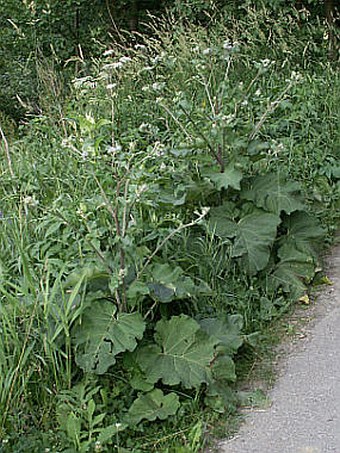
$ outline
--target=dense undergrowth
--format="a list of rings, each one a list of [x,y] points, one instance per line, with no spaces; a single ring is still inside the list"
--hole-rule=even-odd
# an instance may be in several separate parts
[[[237,405],[235,359],[242,360],[242,351],[257,347],[264,329],[304,294],[319,270],[318,254],[337,226],[339,210],[339,75],[327,58],[321,26],[304,24],[293,15],[272,19],[268,11],[252,12],[238,23],[212,23],[209,29],[165,22],[153,25],[153,37],[137,36],[130,46],[106,48],[101,59],[92,62],[91,74],[74,79],[64,100],[45,85],[42,113],[23,126],[21,139],[12,139],[1,163],[0,276],[1,311],[0,374],[1,451],[83,451],[148,451],[196,452],[204,446],[209,428],[222,414],[231,415]],[[57,75],[51,71],[45,79],[58,85]]]

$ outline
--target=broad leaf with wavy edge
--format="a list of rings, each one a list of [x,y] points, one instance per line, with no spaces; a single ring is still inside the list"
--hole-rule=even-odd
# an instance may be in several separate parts
[[[326,232],[322,227],[318,219],[307,212],[295,212],[285,218],[283,222],[283,226],[286,230],[286,234],[280,238],[279,245],[290,245],[291,247],[308,254],[312,256],[317,256],[316,250],[320,244],[320,239],[323,238]],[[281,259],[288,254],[281,252],[282,256]]]
[[[232,164],[230,164],[225,168],[223,172],[208,173],[207,175],[209,179],[213,182],[218,190],[227,189],[230,187],[236,190],[240,190],[240,184],[243,177],[243,173]]]
[[[278,253],[279,261],[271,273],[269,281],[272,282],[275,288],[280,287],[286,292],[290,293],[292,297],[296,299],[302,295],[306,289],[305,283],[308,283],[314,276],[317,263],[317,249],[319,245],[320,239],[324,236],[325,232],[321,226],[317,218],[305,212],[301,212],[297,211],[286,217],[283,222],[283,226],[286,230],[286,234],[280,238],[278,242],[279,246]]]
[[[147,377],[149,382],[156,382],[161,379],[164,384],[171,385],[177,385],[181,383],[185,388],[198,388],[203,383],[208,383],[211,379],[210,365],[214,358],[215,352],[215,347],[219,341],[210,337],[204,332],[200,328],[199,324],[193,319],[185,315],[174,316],[169,320],[161,320],[156,324],[155,344],[144,347],[135,352],[136,356],[136,360]]]
[[[147,393],[140,395],[132,404],[128,412],[127,421],[131,424],[138,424],[141,420],[146,419],[150,421],[153,421],[157,419],[163,420],[176,413],[180,405],[178,395],[172,392],[166,395],[163,394],[162,390],[158,389],[155,389]]]
[[[259,271],[264,269],[268,263],[270,256],[271,247],[276,237],[277,231],[277,227],[281,222],[280,217],[276,215],[257,211],[245,216],[237,224],[237,234],[235,238],[232,253],[232,257],[242,257],[244,263],[249,273],[254,274]]]
[[[201,328],[210,336],[216,339],[219,343],[217,350],[229,355],[233,356],[243,344],[244,338],[241,332],[243,328],[243,320],[242,315],[236,314],[227,316],[223,319],[215,318],[205,318],[200,321]]]
[[[244,183],[241,193],[241,198],[254,202],[256,206],[262,208],[267,211],[279,215],[283,211],[289,214],[297,210],[301,210],[305,209],[305,205],[301,202],[300,187],[296,181],[288,181],[281,175],[273,173],[272,173],[251,178]]]
[[[116,355],[125,351],[133,351],[137,345],[137,339],[142,339],[145,328],[145,323],[142,317],[139,313],[130,313],[116,314],[117,309],[115,305],[108,301],[97,301],[92,302],[90,307],[86,308],[83,314],[81,324],[77,325],[73,330],[73,341],[76,348],[76,364],[85,371],[102,374],[106,372],[110,366],[114,365],[116,361]]]

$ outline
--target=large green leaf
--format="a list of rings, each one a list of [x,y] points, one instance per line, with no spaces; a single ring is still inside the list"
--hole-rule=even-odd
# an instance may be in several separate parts
[[[276,215],[263,212],[254,212],[253,214],[245,215],[237,224],[238,231],[235,239],[232,254],[233,257],[242,257],[243,262],[249,273],[253,274],[265,268],[268,263],[270,255],[271,247],[276,237],[277,231],[277,227],[281,222],[280,218]]]
[[[316,249],[323,242],[321,240],[325,234],[325,230],[321,226],[317,218],[306,212],[295,212],[284,219],[283,226],[286,230],[286,235],[282,236],[279,241],[280,245],[290,245],[290,247],[313,256],[317,256]]]
[[[176,413],[180,405],[178,396],[174,393],[169,393],[168,395],[164,395],[160,389],[155,389],[140,396],[134,401],[129,409],[127,419],[129,423],[134,425],[139,423],[141,420],[146,419],[150,421],[153,421],[157,419],[163,420]]]
[[[278,255],[280,259],[279,263],[275,267],[273,272],[271,275],[270,280],[274,283],[274,287],[282,287],[285,292],[290,293],[292,297],[296,299],[303,294],[306,289],[305,282],[309,282],[315,274],[315,261],[312,255],[308,253],[300,251],[291,243],[288,242],[279,248]]]
[[[207,288],[203,288],[202,286],[197,286],[190,277],[184,275],[184,271],[178,266],[174,266],[167,263],[163,263],[161,264],[156,264],[150,267],[149,274],[152,281],[147,284],[150,292],[150,296],[156,300],[165,303],[171,302],[172,300],[176,300],[194,296],[207,291]]]
[[[204,400],[205,404],[211,408],[215,411],[219,413],[234,412],[238,403],[236,393],[231,387],[227,385],[225,381],[215,381],[208,387],[205,399]]]
[[[161,379],[165,385],[177,385],[181,383],[185,388],[197,388],[203,383],[208,383],[211,378],[210,365],[214,358],[215,352],[215,347],[218,343],[218,340],[211,338],[204,332],[200,328],[199,324],[193,319],[185,315],[173,316],[170,320],[162,320],[157,323],[155,337],[156,344],[151,345],[141,348],[135,352],[139,366],[144,372],[149,382],[156,382]]]
[[[200,324],[203,330],[207,332],[208,335],[215,339],[219,342],[218,349],[223,350],[223,354],[234,355],[243,343],[243,336],[241,333],[243,326],[243,319],[241,315],[235,314],[237,315],[230,315],[224,319],[212,318],[206,318],[201,320]]]
[[[238,231],[237,226],[235,219],[239,213],[239,212],[236,208],[234,203],[229,202],[225,202],[220,206],[211,208],[209,214],[208,229],[214,233],[218,236],[223,239],[228,239],[232,238],[236,236]]]
[[[108,368],[116,363],[116,355],[125,351],[133,351],[137,345],[137,340],[142,338],[145,328],[145,323],[142,317],[139,313],[129,313],[117,314],[116,306],[105,300],[103,301],[94,301],[91,306],[85,309],[80,324],[73,329],[73,341],[76,348],[76,362],[84,371],[102,374],[106,372]]]
[[[233,257],[241,257],[245,268],[251,275],[265,268],[269,260],[271,247],[276,237],[277,231],[277,226],[282,222],[278,215],[272,214],[256,208],[250,204],[247,208],[249,213],[245,215],[239,220],[237,220],[240,213],[231,202],[215,208],[211,209],[208,228],[223,239],[233,239],[232,254]]]
[[[311,272],[314,273],[314,266],[310,265],[306,266],[306,264],[292,261],[293,262],[286,262],[282,264],[279,263],[276,267],[274,271],[270,276],[269,279],[273,284],[275,288],[282,287],[283,291],[290,294],[291,297],[296,300],[305,292],[306,286],[303,281],[304,277],[309,277]]]
[[[243,177],[242,172],[236,168],[232,163],[225,168],[223,172],[211,173],[207,174],[208,178],[213,182],[218,190],[227,189],[230,187],[240,191],[240,183]]]
[[[217,381],[222,381],[220,380],[235,382],[236,380],[236,375],[235,364],[233,360],[230,356],[226,355],[219,355],[212,365],[212,370],[213,378]]]
[[[208,386],[205,402],[208,406],[219,412],[224,412],[233,406],[232,392],[228,386],[228,382],[234,382],[236,378],[235,364],[232,357],[243,343],[243,335],[240,334],[243,327],[243,318],[239,315],[231,315],[223,319],[213,318],[207,318],[200,321],[201,326],[210,336],[218,341],[216,348],[216,355],[215,359],[211,365],[212,379]]]
[[[286,217],[283,222],[283,226],[286,230],[286,234],[282,236],[278,242],[279,245],[278,254],[279,261],[275,267],[269,279],[273,283],[275,288],[280,287],[292,297],[296,299],[303,294],[306,289],[305,284],[309,282],[313,278],[317,264],[317,249],[320,244],[325,233],[317,219],[306,212],[297,211]]]
[[[254,202],[256,206],[278,215],[283,211],[289,214],[297,210],[303,210],[305,207],[301,200],[299,184],[293,181],[287,181],[282,175],[271,173],[265,175],[253,177],[244,183],[241,193],[241,198],[252,201]]]

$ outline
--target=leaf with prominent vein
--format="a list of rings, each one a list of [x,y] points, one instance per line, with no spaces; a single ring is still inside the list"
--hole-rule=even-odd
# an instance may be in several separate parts
[[[145,328],[145,323],[142,317],[139,313],[130,313],[116,314],[116,306],[109,302],[110,301],[94,301],[91,306],[85,309],[82,318],[81,324],[77,325],[73,330],[73,341],[76,347],[76,362],[84,371],[102,374],[106,372],[108,368],[116,363],[116,355],[125,351],[133,351],[137,345],[137,339],[142,339]]]
[[[320,245],[320,240],[325,234],[325,230],[322,228],[318,219],[307,212],[294,212],[284,220],[283,227],[287,230],[286,235],[280,238],[280,244],[288,246],[288,244],[293,248],[305,253],[315,256],[317,255],[316,250],[317,246]]]
[[[189,277],[184,275],[184,271],[178,266],[174,266],[167,263],[162,264],[156,264],[150,267],[150,277],[152,278],[152,282],[147,283],[151,297],[156,300],[163,303],[168,303],[174,300],[176,300],[194,296],[207,291],[199,286],[195,285],[194,281]]]
[[[212,318],[201,319],[200,324],[203,330],[211,337],[216,339],[219,343],[217,350],[222,350],[224,354],[234,355],[243,343],[243,336],[241,333],[243,326],[243,319],[241,315],[237,314],[228,316],[224,319]]]
[[[297,299],[303,294],[306,289],[305,282],[309,282],[313,277],[315,273],[315,261],[312,255],[308,251],[307,253],[299,250],[295,247],[293,243],[287,242],[278,250],[279,261],[269,279],[274,283],[275,288],[281,287],[285,292],[289,292],[293,298]]]
[[[265,268],[269,260],[271,247],[275,239],[277,232],[277,227],[281,221],[277,215],[261,212],[255,212],[255,213],[247,215],[240,220],[237,224],[238,229],[233,248],[232,256],[237,257],[242,257],[245,265],[249,273],[253,274]]]
[[[218,236],[223,239],[229,239],[235,237],[237,234],[237,226],[235,220],[234,220],[238,213],[234,203],[228,202],[216,207],[210,208],[209,216],[208,229],[212,232]]]
[[[232,163],[225,168],[223,172],[219,172],[207,174],[208,178],[213,182],[218,190],[227,189],[230,187],[236,190],[240,190],[240,183],[243,177],[242,172],[236,168]]]
[[[199,324],[193,319],[185,315],[173,316],[170,320],[161,320],[156,324],[155,344],[144,347],[136,351],[137,361],[140,367],[144,372],[150,382],[156,382],[161,379],[165,385],[177,385],[181,383],[185,388],[198,388],[203,383],[209,383],[211,376],[210,369],[210,365],[214,357],[215,349],[218,340],[211,338],[204,332],[200,328]]]
[[[244,183],[241,193],[241,198],[248,200],[253,201],[257,207],[263,208],[265,210],[278,215],[283,211],[289,214],[297,210],[305,210],[305,205],[301,202],[300,188],[299,183],[292,181],[287,181],[282,175],[271,173],[268,174],[254,177]]]
[[[164,395],[161,389],[155,389],[138,397],[132,404],[129,410],[127,419],[129,423],[134,425],[139,423],[141,420],[146,419],[150,421],[153,421],[157,419],[163,420],[176,413],[180,405],[178,395],[171,393]]]

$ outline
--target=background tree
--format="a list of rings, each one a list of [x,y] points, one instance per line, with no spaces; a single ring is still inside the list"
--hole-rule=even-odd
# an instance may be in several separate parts
[[[229,21],[237,21],[246,15],[249,8],[265,8],[271,10],[273,20],[284,13],[298,15],[309,14],[309,23],[322,16],[329,30],[329,56],[333,59],[337,59],[338,43],[338,31],[337,24],[339,13],[334,0],[262,0],[261,2],[248,0],[239,1],[229,0],[125,0],[93,2],[89,0],[67,0],[60,2],[52,2],[45,0],[38,0],[15,2],[11,0],[0,0],[0,78],[1,82],[0,91],[1,112],[18,121],[27,110],[26,104],[33,107],[33,111],[38,112],[39,94],[46,98],[46,93],[42,93],[43,81],[47,77],[46,68],[57,72],[61,81],[72,78],[76,74],[86,73],[90,59],[100,54],[108,43],[128,36],[124,31],[150,33],[145,25],[148,20],[148,13],[161,15],[167,8],[177,19],[206,26],[219,15],[223,14]]]

